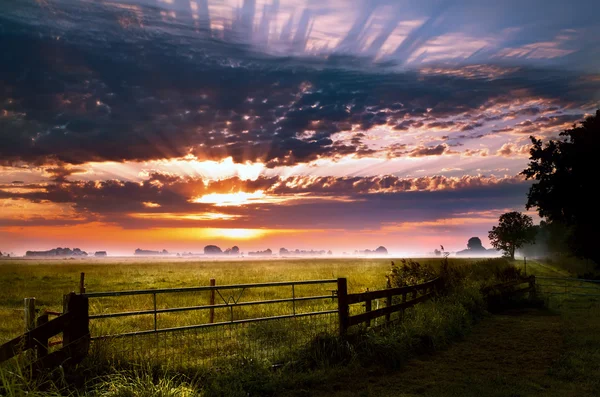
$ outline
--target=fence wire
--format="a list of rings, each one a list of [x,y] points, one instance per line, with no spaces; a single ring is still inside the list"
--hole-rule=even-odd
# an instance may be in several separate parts
[[[195,367],[205,365],[215,366],[233,359],[250,359],[265,360],[274,364],[283,362],[319,334],[334,335],[338,330],[337,300],[334,292],[336,280],[310,280],[308,281],[202,287],[157,290],[87,293],[90,300],[90,329],[92,337],[91,353],[116,363],[139,363],[175,367]]]
[[[536,277],[536,291],[538,295],[544,299],[549,307],[559,307],[565,304],[571,305],[576,304],[584,307],[600,305],[600,280],[591,280],[570,278],[550,277]]]
[[[264,360],[272,364],[282,363],[291,358],[294,354],[318,335],[335,335],[338,330],[337,314],[330,313],[320,315],[261,321],[246,323],[219,325],[207,328],[199,328],[153,334],[124,336],[94,340],[91,347],[91,353],[96,354],[116,364],[135,363],[147,365],[157,365],[180,368],[204,366],[219,366],[233,359],[241,359]]]

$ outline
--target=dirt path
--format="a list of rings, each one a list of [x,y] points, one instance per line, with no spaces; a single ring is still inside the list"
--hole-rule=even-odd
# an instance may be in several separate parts
[[[561,333],[561,321],[559,316],[548,311],[535,309],[525,309],[492,316],[478,324],[466,340],[455,344],[445,351],[434,354],[428,357],[411,360],[403,369],[391,374],[368,374],[351,379],[341,379],[318,394],[312,395],[341,397],[358,396],[512,396],[549,395],[569,395],[569,390],[559,390],[548,371],[553,362],[559,357],[563,340]]]

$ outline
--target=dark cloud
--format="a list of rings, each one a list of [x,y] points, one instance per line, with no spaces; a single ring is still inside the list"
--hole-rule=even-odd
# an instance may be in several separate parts
[[[438,144],[440,145],[429,147],[421,146],[409,152],[409,156],[412,157],[436,156],[442,155],[448,151],[448,146],[444,144]]]
[[[206,181],[198,178],[182,177],[159,173],[154,173],[141,183],[112,180],[100,182],[76,182],[41,185],[30,184],[18,191],[11,191],[8,186],[0,186],[0,199],[25,200],[40,203],[70,205],[79,220],[34,218],[10,221],[10,225],[63,225],[86,221],[102,221],[128,228],[153,227],[203,227],[332,228],[343,227],[355,229],[363,227],[379,227],[392,219],[415,220],[422,219],[423,213],[417,214],[413,211],[427,212],[432,218],[448,216],[448,212],[496,208],[505,208],[508,204],[521,205],[529,184],[518,177],[502,178],[480,176],[449,177],[439,176],[416,178],[401,178],[394,176],[370,177],[261,177],[254,181],[233,178],[217,181]],[[268,198],[288,199],[276,205],[269,203],[253,203],[242,206],[224,207],[192,202],[192,198],[209,193],[254,192],[261,189]],[[234,216],[230,220],[202,220],[184,217],[189,215],[216,212]],[[164,213],[174,215],[169,218],[161,217]],[[153,203],[150,208],[143,203]],[[131,214],[143,214],[136,217]]]
[[[562,126],[563,125],[570,122],[575,123],[583,120],[584,116],[583,114],[565,114],[563,115],[545,116],[537,118],[534,122],[535,124],[540,125],[547,128],[550,127]]]
[[[427,121],[430,128],[450,128],[453,122],[439,119],[476,111],[487,104],[513,101],[515,92],[525,92],[536,97],[550,98],[560,106],[588,104],[595,99],[599,83],[590,79],[584,86],[581,75],[574,72],[513,68],[497,79],[448,75],[426,75],[410,71],[391,71],[380,65],[353,68],[340,66],[334,58],[326,60],[272,57],[253,52],[251,48],[222,37],[210,37],[189,29],[176,36],[144,28],[128,29],[103,5],[87,3],[80,11],[99,23],[97,30],[65,29],[77,17],[59,7],[52,13],[33,13],[27,18],[8,14],[0,16],[0,51],[3,57],[0,68],[0,164],[12,164],[16,162],[79,164],[91,161],[137,161],[184,156],[191,153],[202,159],[218,159],[232,155],[235,162],[262,161],[271,167],[351,154],[363,157],[374,152],[356,139],[350,144],[335,144],[332,136],[338,132],[389,125],[400,131]],[[418,31],[395,53],[406,56],[426,38]],[[416,151],[414,155],[438,154],[444,149],[440,146]],[[37,24],[38,19],[52,14],[54,24]],[[152,9],[144,10],[150,24]],[[467,130],[479,125],[471,123],[461,127]],[[305,40],[305,31],[297,39]],[[64,171],[56,177],[65,178]]]
[[[579,121],[583,121],[584,115],[582,114],[554,114],[552,115],[536,117],[533,121],[529,119],[518,123],[513,126],[494,130],[494,132],[508,132],[513,131],[522,134],[534,134],[546,131],[552,131],[559,127],[563,127],[570,123],[575,124]],[[558,130],[553,132],[559,132]]]
[[[436,121],[430,123],[426,125],[426,128],[430,129],[434,129],[445,130],[451,129],[456,126],[456,122],[452,121]]]
[[[485,124],[481,123],[471,123],[473,124],[468,124],[463,126],[460,130],[464,132],[464,131],[468,131],[472,130],[476,128],[482,127]]]
[[[48,167],[44,169],[45,173],[49,174],[51,180],[55,182],[67,182],[67,177],[74,174],[81,173],[85,172],[86,170],[82,168],[73,167],[68,165],[62,164],[58,164],[52,167]]]

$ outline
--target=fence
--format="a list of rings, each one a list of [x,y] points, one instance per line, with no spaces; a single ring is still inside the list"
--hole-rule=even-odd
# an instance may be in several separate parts
[[[156,333],[180,331],[198,328],[205,328],[226,325],[248,323],[261,321],[276,320],[337,313],[337,310],[331,310],[307,312],[298,312],[299,303],[303,302],[328,299],[335,299],[334,289],[330,295],[308,296],[296,296],[296,287],[303,285],[320,285],[336,283],[338,280],[317,280],[290,282],[283,282],[252,284],[226,285],[220,286],[215,285],[199,287],[179,288],[109,292],[85,293],[84,295],[89,298],[118,297],[148,295],[152,296],[153,308],[149,310],[96,314],[90,315],[88,319],[93,320],[111,318],[151,315],[153,319],[154,329],[108,335],[92,336],[92,340],[99,339],[151,334]],[[186,293],[196,293],[210,291],[210,300],[211,304],[161,309],[157,308],[157,296],[163,294]],[[210,317],[209,323],[175,327],[158,328],[158,314],[208,310]],[[291,303],[291,313],[282,315],[244,319],[235,319],[234,312],[235,308],[260,305],[269,305]],[[240,301],[245,290],[250,289],[266,288],[269,287],[291,287],[291,298],[250,301],[244,302]],[[224,309],[229,309],[230,317],[229,321],[214,322],[215,309]],[[241,290],[237,296],[231,295],[226,299],[220,292],[232,290]],[[223,304],[214,304],[215,298],[215,293],[223,300]]]
[[[213,279],[210,286],[179,288],[91,293],[84,294],[90,299],[92,311],[89,317],[93,344],[99,348],[110,345],[110,355],[112,359],[136,360],[183,365],[213,364],[217,361],[235,356],[262,358],[276,362],[318,333],[330,333],[335,332],[337,310],[335,288],[336,279],[252,284],[217,285]],[[102,300],[130,297],[137,304],[141,304],[144,296],[151,307],[145,310],[110,312],[105,312],[107,304]],[[113,319],[118,320],[117,327],[106,322]]]
[[[321,333],[346,335],[351,327],[361,325],[370,326],[380,318],[385,317],[384,325],[402,318],[404,310],[431,299],[442,282],[438,278],[418,285],[357,293],[348,293],[346,278],[252,284],[218,285],[212,279],[209,286],[104,292],[86,292],[82,273],[79,294],[73,293],[64,296],[63,312],[50,321],[47,313],[38,318],[36,327],[0,347],[0,362],[10,359],[21,351],[33,350],[38,352],[33,365],[47,367],[80,360],[91,350],[103,354],[104,358],[115,361],[142,361],[146,364],[188,365],[211,364],[232,357],[263,358],[275,363],[290,357],[291,353]],[[505,296],[528,291],[535,294],[535,276],[490,287],[484,292],[490,296]],[[50,353],[48,339],[62,332],[62,341],[52,343],[61,347]],[[145,303],[151,306],[134,310],[122,310]],[[529,284],[527,288],[517,289],[523,283]],[[124,302],[114,302],[115,299],[130,299]],[[217,296],[223,303],[215,303]],[[329,289],[334,283],[337,289]],[[30,318],[26,323],[32,327]]]
[[[566,295],[579,296],[600,297],[600,280],[581,279],[577,278],[555,277],[544,277],[538,276],[537,278],[543,282],[538,283],[541,293],[548,295]]]
[[[396,288],[390,288],[382,290],[361,293],[347,294],[347,290],[346,279],[338,279],[338,286],[339,326],[341,336],[346,334],[349,327],[361,324],[371,325],[371,320],[385,316],[387,325],[390,322],[392,313],[400,312],[419,303],[423,302],[433,297],[436,288],[438,287],[440,280],[436,279],[419,285]],[[350,315],[350,304],[365,303],[365,312],[360,314]],[[385,307],[374,310],[372,310],[372,302],[385,298]],[[401,303],[394,304],[393,298],[397,296],[403,297]],[[410,293],[411,299],[407,301],[407,297]],[[421,296],[417,297],[420,292]]]
[[[34,326],[31,320],[34,309],[34,301],[26,298],[26,324],[27,332],[0,346],[0,363],[24,352],[34,351],[32,366],[38,368],[55,367],[62,364],[78,362],[87,355],[89,348],[88,308],[87,299],[83,296],[72,293],[64,296],[63,303],[63,313],[56,313],[46,312],[37,318]],[[50,344],[49,339],[62,333],[62,341],[53,345],[63,345],[57,350],[49,353]],[[56,318],[49,320],[49,314],[56,314]]]

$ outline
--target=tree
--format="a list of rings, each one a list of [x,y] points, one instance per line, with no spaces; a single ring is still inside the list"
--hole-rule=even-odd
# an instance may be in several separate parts
[[[537,208],[540,217],[544,218],[556,229],[566,231],[566,244],[575,255],[591,259],[600,265],[600,252],[596,247],[599,236],[600,214],[597,209],[596,181],[598,177],[597,151],[600,146],[600,109],[595,115],[587,118],[579,125],[561,132],[558,139],[549,141],[544,145],[541,140],[531,137],[533,145],[530,151],[530,163],[522,173],[526,178],[535,180],[528,193],[527,209]]]
[[[220,247],[219,247],[215,245],[208,245],[204,247],[204,254],[207,255],[219,255],[223,253],[223,252]]]
[[[389,254],[386,248],[382,246],[379,246],[375,251],[375,253],[385,255]]]
[[[504,252],[504,254],[514,260],[515,250],[527,243],[532,242],[535,240],[532,218],[527,215],[517,212],[509,212],[500,216],[498,226],[493,227],[488,236],[492,246]]]
[[[485,250],[479,237],[472,237],[468,240],[467,244],[467,248],[470,250],[474,250],[478,251]]]

